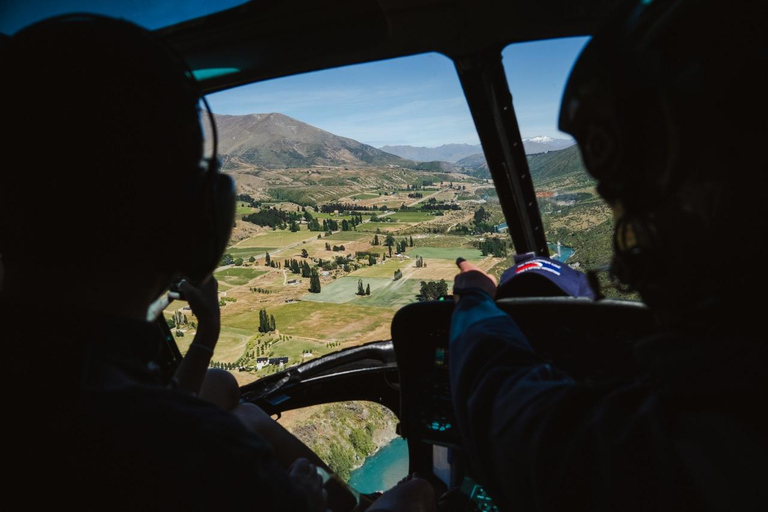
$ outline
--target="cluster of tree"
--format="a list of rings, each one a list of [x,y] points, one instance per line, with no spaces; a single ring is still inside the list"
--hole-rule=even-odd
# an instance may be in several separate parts
[[[402,278],[402,272],[400,269],[396,269],[394,273],[394,277],[393,280],[398,280]]]
[[[422,211],[431,211],[452,210],[461,210],[460,205],[452,203],[451,204],[443,203],[436,203],[432,204],[426,204],[421,206],[420,209]]]
[[[371,216],[370,221],[373,222],[394,222],[393,218],[388,216],[384,216],[380,217],[375,214]]]
[[[268,208],[263,208],[256,212],[243,216],[243,220],[260,226],[268,226],[274,228],[285,229],[289,221],[289,215],[285,211],[272,207]]]
[[[487,222],[491,218],[491,214],[484,209],[484,207],[479,207],[474,213],[473,221],[474,225],[474,233],[479,234],[491,232],[494,232],[494,228],[493,225]]]
[[[175,331],[175,336],[178,337],[184,337],[184,332],[183,332],[179,330]]]
[[[416,193],[409,193],[407,196],[410,198],[423,198],[423,194],[418,192],[414,192]]]
[[[221,362],[211,361],[209,364],[210,367],[228,370],[233,370],[237,368],[238,367],[236,363],[226,362]]]
[[[256,287],[252,287],[248,289],[252,292],[257,293],[270,294],[274,292],[272,291],[264,288]]]
[[[344,203],[327,203],[319,207],[321,213],[332,213],[337,212],[342,215],[345,211],[370,211],[375,209],[375,206],[366,206],[354,204]]]
[[[343,245],[338,246],[336,245],[331,246],[330,243],[326,242],[325,247],[327,251],[342,252],[346,250],[345,246]]]
[[[259,311],[259,324],[258,331],[264,333],[274,331],[276,330],[276,326],[275,319],[273,315],[269,315],[264,308]]]
[[[260,202],[256,201],[253,197],[248,194],[239,194],[236,196],[236,200],[239,201],[247,203],[250,207],[258,208],[260,206]]]
[[[428,266],[425,263],[422,256],[418,256],[415,263],[417,268],[420,268]]]
[[[170,329],[173,329],[177,327],[181,327],[183,325],[188,325],[188,320],[186,316],[180,310],[176,310],[170,318],[166,320],[167,324]]]
[[[321,285],[318,272],[316,268],[312,268],[310,275],[310,281],[309,292],[314,293],[321,293]]]
[[[481,251],[483,256],[486,256],[490,254],[495,257],[506,257],[508,253],[506,241],[502,238],[486,238],[484,241],[476,242],[478,247]]]
[[[417,296],[417,301],[432,301],[440,299],[442,297],[447,296],[448,292],[447,283],[443,278],[439,281],[422,281],[420,287],[420,292]]]
[[[228,253],[223,255],[219,263],[219,267],[220,266],[232,265],[235,261],[231,254],[228,254]]]
[[[312,216],[309,212],[305,212],[304,216],[308,226],[309,231],[323,231],[323,229],[319,222],[317,218]]]
[[[237,299],[232,297],[221,297],[219,300],[219,306],[222,307],[226,306],[227,303],[233,302],[237,302]]]
[[[285,269],[289,269],[293,274],[300,274],[304,277],[310,277],[310,267],[309,263],[305,260],[300,261],[295,259],[286,259],[284,263]]]
[[[362,296],[369,295],[370,295],[370,284],[369,284],[364,287],[363,283],[361,279],[359,279],[358,282],[358,289],[356,293],[356,295]]]

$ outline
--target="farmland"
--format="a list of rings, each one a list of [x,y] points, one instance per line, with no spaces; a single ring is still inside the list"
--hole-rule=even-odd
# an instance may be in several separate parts
[[[420,195],[409,196],[412,180],[393,188],[373,179],[374,189],[353,191],[346,196],[337,189],[328,207],[303,205],[286,199],[323,195],[297,187],[289,193],[282,188],[278,202],[239,202],[232,241],[226,252],[228,259],[214,274],[219,283],[221,318],[221,335],[212,361],[220,366],[245,369],[233,372],[242,385],[278,368],[256,366],[255,356],[288,357],[288,365],[294,365],[336,350],[375,340],[388,339],[391,320],[398,308],[417,301],[424,283],[444,281],[449,292],[456,272],[455,259],[461,256],[488,270],[504,258],[481,254],[477,242],[487,236],[501,237],[508,244],[506,234],[456,235],[450,230],[463,223],[470,225],[477,203],[456,201],[459,185],[468,194],[477,186],[488,186],[481,180],[456,176],[450,184],[435,185]],[[195,317],[184,302],[175,302],[165,311],[168,319],[177,309],[184,313],[187,322],[175,326],[179,347],[184,352],[195,335]],[[284,225],[262,226],[243,220],[243,216],[258,213],[260,208],[283,212]],[[310,291],[310,277],[291,268],[291,260],[317,270],[320,291]],[[262,309],[274,320],[276,330],[264,332],[260,318]],[[334,228],[323,231],[310,230],[309,218]],[[502,218],[498,206],[486,204],[488,211],[497,218]],[[428,204],[433,208],[442,204],[447,212],[422,207]],[[336,183],[342,183],[342,178],[330,178]],[[341,212],[338,205],[346,205]]]

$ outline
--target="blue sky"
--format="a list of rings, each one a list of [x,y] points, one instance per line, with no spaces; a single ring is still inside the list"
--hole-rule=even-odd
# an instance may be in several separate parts
[[[453,63],[441,54],[426,54],[322,71],[262,82],[210,95],[209,100],[215,113],[237,114],[279,112],[336,134],[352,138],[377,147],[401,144],[432,147],[450,143],[479,144],[478,139]],[[557,117],[563,89],[572,65],[588,39],[582,37],[511,45],[503,51],[503,61],[523,137],[548,136],[555,138],[569,138],[557,130]]]
[[[336,134],[376,146],[401,144],[432,147],[450,143],[478,144],[478,138],[452,62],[440,54],[427,54],[280,78],[213,94],[208,98],[214,113],[239,114],[279,112]],[[573,63],[588,39],[582,37],[512,45],[503,50],[503,61],[523,137],[544,136],[569,138],[557,130],[557,116],[563,89]],[[149,28],[155,28],[241,3],[244,0],[188,0],[176,2],[157,2],[150,0],[133,0],[116,3],[108,0],[0,0],[0,29],[6,33],[12,33],[27,24],[42,18],[66,12],[93,12],[125,17]]]

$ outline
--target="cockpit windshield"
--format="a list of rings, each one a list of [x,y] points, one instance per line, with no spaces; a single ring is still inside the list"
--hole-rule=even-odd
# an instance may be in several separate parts
[[[212,94],[208,98],[217,123],[223,170],[237,179],[239,199],[231,241],[215,274],[219,284],[223,330],[212,365],[233,370],[242,384],[323,355],[371,341],[390,339],[391,320],[399,308],[415,301],[442,299],[451,293],[456,257],[465,257],[488,271],[511,254],[511,239],[496,228],[505,221],[489,177],[473,176],[467,163],[482,158],[482,149],[454,67],[449,59],[436,53],[415,56],[274,79]],[[184,303],[174,303],[165,315],[176,330],[182,353],[191,337],[194,319]]]

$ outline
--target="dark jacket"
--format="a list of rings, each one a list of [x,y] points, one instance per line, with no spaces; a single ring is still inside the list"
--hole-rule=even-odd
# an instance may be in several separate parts
[[[67,508],[111,510],[308,510],[307,499],[297,493],[284,470],[277,467],[272,447],[258,436],[247,430],[233,415],[186,394],[168,389],[159,377],[155,361],[162,338],[156,325],[136,321],[81,313],[60,312],[51,307],[17,307],[6,303],[0,312],[0,340],[11,349],[4,376],[9,442],[10,487],[33,489],[32,495],[25,493],[25,502]]]
[[[474,473],[503,510],[762,510],[768,505],[766,424],[763,418],[766,401],[766,343],[713,328],[668,332],[637,344],[637,358],[649,373],[642,381],[592,385],[576,382],[536,354],[512,318],[501,311],[487,294],[475,289],[461,295],[452,319],[450,368],[453,400],[464,445]]]

